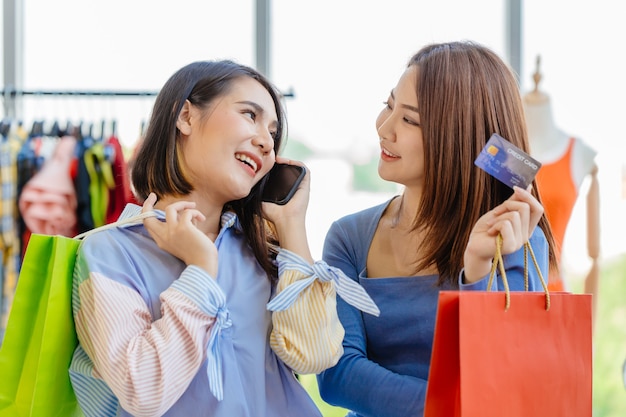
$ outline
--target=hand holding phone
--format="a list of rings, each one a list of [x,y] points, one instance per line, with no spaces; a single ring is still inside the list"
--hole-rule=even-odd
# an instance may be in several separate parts
[[[283,205],[285,204],[293,197],[306,173],[306,169],[302,166],[285,164],[275,163],[269,173],[263,190],[262,201]]]

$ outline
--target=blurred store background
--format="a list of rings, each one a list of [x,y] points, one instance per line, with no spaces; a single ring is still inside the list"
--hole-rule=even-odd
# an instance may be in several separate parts
[[[411,54],[429,42],[470,39],[491,47],[509,62],[519,75],[521,92],[531,91],[537,55],[541,57],[541,89],[551,96],[555,122],[563,130],[582,139],[597,151],[598,178],[600,183],[601,277],[598,324],[595,333],[594,416],[626,416],[626,395],[622,368],[626,355],[626,153],[624,121],[626,89],[622,52],[626,31],[626,9],[616,0],[539,0],[388,0],[383,2],[352,0],[231,0],[179,0],[175,2],[143,0],[3,0],[3,118],[20,119],[28,128],[36,120],[93,123],[95,127],[109,129],[113,121],[120,141],[131,152],[149,115],[155,92],[176,69],[195,60],[229,58],[262,69],[287,96],[285,100],[289,121],[288,155],[305,161],[313,173],[308,222],[313,256],[320,257],[324,236],[333,219],[387,199],[398,190],[377,178],[378,139],[373,122]],[[562,266],[572,291],[582,291],[582,279],[590,265],[586,243],[586,209],[583,198],[578,199],[564,241]],[[327,406],[326,416],[340,415],[340,411]],[[314,392],[316,387],[310,377],[305,379]],[[589,183],[585,181],[580,191],[582,197]]]

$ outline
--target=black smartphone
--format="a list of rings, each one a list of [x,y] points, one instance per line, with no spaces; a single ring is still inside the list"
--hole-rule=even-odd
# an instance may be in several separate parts
[[[301,166],[275,163],[268,175],[268,178],[265,184],[262,197],[262,201],[270,202],[281,205],[286,204],[293,196],[306,173],[306,169]]]

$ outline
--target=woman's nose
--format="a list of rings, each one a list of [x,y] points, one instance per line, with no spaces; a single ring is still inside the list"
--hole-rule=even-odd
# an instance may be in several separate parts
[[[378,135],[381,141],[384,139],[387,140],[392,140],[395,136],[393,133],[393,126],[392,118],[388,116],[386,117],[381,116],[377,121],[376,126]]]
[[[266,154],[272,151],[274,147],[274,139],[271,133],[267,132],[265,133],[261,133],[255,136],[253,140],[253,144],[261,149],[264,154]]]

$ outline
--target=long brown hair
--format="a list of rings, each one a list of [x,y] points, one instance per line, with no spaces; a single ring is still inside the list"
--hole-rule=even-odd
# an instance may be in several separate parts
[[[435,264],[440,274],[439,284],[446,282],[456,285],[463,266],[463,255],[473,226],[482,215],[510,197],[513,192],[510,188],[475,166],[474,161],[492,134],[497,133],[528,153],[529,147],[522,103],[516,78],[510,68],[492,50],[472,42],[454,42],[428,45],[416,53],[409,61],[408,66],[417,66],[417,94],[424,145],[425,182],[423,195],[413,226],[426,231],[417,268],[421,269]],[[542,216],[539,225],[548,240],[550,268],[556,268],[553,238],[546,216]],[[533,194],[538,200],[537,185],[533,182]]]
[[[202,61],[191,63],[180,69],[169,78],[157,96],[145,136],[138,149],[131,173],[133,186],[138,200],[142,201],[153,191],[159,199],[166,195],[185,196],[193,190],[193,186],[184,173],[178,144],[179,132],[175,123],[186,99],[199,108],[209,108],[214,101],[228,93],[234,82],[242,77],[250,77],[259,82],[269,93],[274,103],[278,121],[276,130],[274,148],[278,154],[286,132],[286,119],[280,95],[275,87],[260,73],[252,68],[227,60],[222,61]],[[262,190],[268,175],[255,185],[248,196],[240,200],[229,202],[223,210],[233,210],[237,215],[243,231],[259,263],[272,281],[277,280],[277,268],[274,261],[276,253],[268,243],[276,243],[262,218],[261,201]]]

